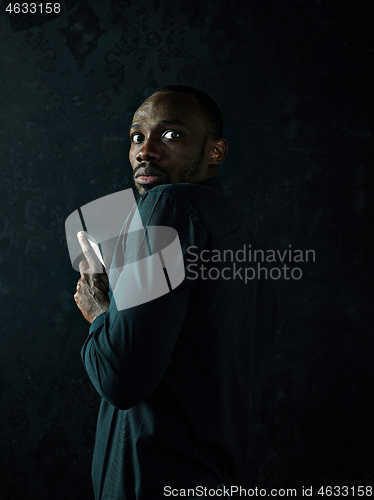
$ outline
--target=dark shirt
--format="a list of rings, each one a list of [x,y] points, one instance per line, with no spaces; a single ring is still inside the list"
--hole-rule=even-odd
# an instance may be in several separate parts
[[[169,293],[149,302],[119,311],[112,299],[108,312],[101,315],[92,323],[88,337],[82,350],[82,358],[91,381],[103,399],[98,418],[92,474],[96,500],[148,500],[165,498],[164,487],[192,489],[198,486],[213,488],[225,481],[226,474],[233,477],[245,458],[248,446],[253,375],[259,372],[263,356],[268,351],[275,326],[275,303],[269,281],[253,279],[245,281],[243,271],[234,275],[235,270],[254,265],[249,262],[240,262],[244,253],[233,263],[228,252],[225,263],[217,260],[224,250],[236,251],[256,247],[256,242],[241,216],[226,202],[219,178],[210,178],[200,184],[176,184],[156,186],[140,199],[138,207],[144,226],[168,226],[177,229],[185,261],[186,276],[182,283]],[[201,250],[208,250],[201,257],[205,260],[212,259],[214,249],[215,262],[201,262],[200,257]],[[205,280],[197,270],[201,264],[206,265]],[[129,241],[117,246],[116,252],[125,251]]]

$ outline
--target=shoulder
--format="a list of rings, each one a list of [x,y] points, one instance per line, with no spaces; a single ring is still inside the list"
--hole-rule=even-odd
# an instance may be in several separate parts
[[[138,207],[144,225],[170,225],[175,227],[192,223],[195,227],[215,229],[220,228],[218,232],[224,231],[230,219],[232,221],[230,204],[228,204],[222,191],[201,184],[183,183],[172,184],[156,186],[149,191],[139,202]]]
[[[186,183],[176,183],[172,184],[167,184],[156,186],[149,191],[146,196],[166,196],[177,201],[185,199],[191,199],[202,196],[207,197],[223,197],[223,193],[217,190],[200,184]]]
[[[200,192],[198,185],[190,184],[170,184],[157,186],[148,191],[138,202],[138,209],[144,225],[150,225],[151,223],[159,225],[164,224],[171,224],[171,221],[193,218],[200,218],[201,215],[198,208],[198,204],[195,201],[198,192]]]
[[[184,183],[175,183],[156,186],[149,191],[139,202],[139,208],[143,205],[148,204],[161,203],[173,204],[184,208],[188,210],[188,212],[194,211],[203,211],[207,204],[212,205],[224,202],[224,197],[223,193],[217,190],[200,184]]]

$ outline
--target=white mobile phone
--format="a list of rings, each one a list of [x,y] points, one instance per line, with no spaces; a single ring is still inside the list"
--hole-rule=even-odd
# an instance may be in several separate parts
[[[86,233],[88,232],[85,232],[85,234],[95,254],[99,260],[102,265],[106,268],[102,255],[100,249],[98,245],[91,236]]]

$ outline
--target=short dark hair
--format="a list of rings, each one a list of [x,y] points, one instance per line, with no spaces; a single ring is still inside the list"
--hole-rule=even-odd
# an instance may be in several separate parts
[[[185,85],[175,84],[168,85],[165,85],[156,89],[152,95],[159,92],[166,92],[170,91],[175,92],[191,94],[197,99],[202,113],[202,117],[205,123],[208,132],[214,140],[222,138],[223,132],[223,120],[221,110],[215,101],[207,94],[193,87]]]

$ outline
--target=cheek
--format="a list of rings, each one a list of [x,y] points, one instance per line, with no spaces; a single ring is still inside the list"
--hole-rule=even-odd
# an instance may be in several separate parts
[[[130,163],[133,170],[136,166],[136,153],[131,147],[128,155]]]

